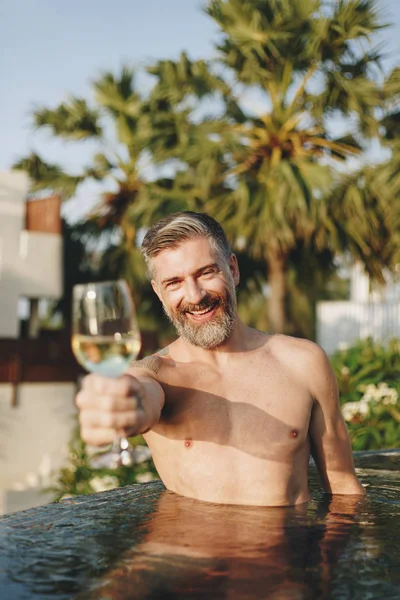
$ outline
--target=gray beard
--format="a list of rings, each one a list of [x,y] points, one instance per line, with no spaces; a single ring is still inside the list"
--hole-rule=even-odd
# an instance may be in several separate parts
[[[191,344],[204,349],[213,349],[219,346],[227,340],[232,335],[236,320],[236,309],[237,305],[235,287],[231,290],[227,291],[225,297],[221,297],[222,301],[217,310],[217,314],[209,321],[197,324],[190,321],[186,314],[180,312],[174,313],[167,311],[164,305],[164,310],[167,316],[176,329],[179,336],[183,338]]]

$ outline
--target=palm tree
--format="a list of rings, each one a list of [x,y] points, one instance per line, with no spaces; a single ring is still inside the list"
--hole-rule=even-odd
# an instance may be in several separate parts
[[[330,219],[336,224],[334,235],[335,239],[334,244],[358,260],[364,263],[365,269],[372,279],[381,284],[385,284],[385,270],[397,271],[400,263],[400,150],[398,143],[390,144],[392,148],[392,157],[384,163],[376,166],[367,165],[346,176],[333,188],[332,193],[327,202]],[[361,207],[357,212],[354,207]],[[391,119],[386,118],[387,124]]]
[[[211,198],[225,198],[230,189],[226,182],[226,174],[225,149],[215,136],[219,121],[208,116],[199,115],[202,111],[202,102],[204,98],[209,105],[215,100],[225,98],[225,105],[229,105],[232,96],[230,86],[217,74],[213,71],[211,63],[203,60],[191,61],[183,51],[178,61],[161,60],[147,67],[147,72],[156,79],[149,96],[149,117],[151,118],[153,131],[150,141],[150,145],[156,158],[169,166],[174,175],[169,179],[161,179],[158,190],[132,207],[131,219],[140,218],[147,226],[169,212],[182,208],[207,211]]]
[[[32,191],[57,191],[66,199],[73,197],[80,185],[89,179],[103,182],[108,189],[84,221],[76,225],[85,239],[90,241],[92,256],[96,248],[93,240],[97,239],[97,250],[103,248],[100,271],[115,276],[125,276],[131,283],[145,280],[144,268],[135,243],[137,230],[142,224],[138,217],[134,222],[129,216],[129,210],[136,204],[146,206],[151,198],[163,198],[163,191],[172,186],[173,181],[167,178],[150,181],[143,174],[143,164],[160,162],[168,158],[168,152],[163,153],[162,144],[166,148],[179,144],[179,127],[184,125],[183,119],[169,115],[169,130],[154,118],[161,116],[159,112],[154,113],[154,100],[142,97],[136,90],[133,70],[124,67],[118,76],[106,72],[92,83],[96,104],[93,108],[85,99],[72,97],[54,109],[40,108],[33,113],[34,127],[49,129],[54,136],[63,140],[82,144],[89,140],[95,141],[98,147],[90,165],[74,176],[68,173],[58,165],[48,163],[34,153],[18,161],[13,168],[26,170],[32,179]],[[164,103],[164,116],[173,109]],[[186,205],[182,201],[175,203],[175,208],[182,208]]]
[[[317,0],[211,0],[207,7],[208,14],[216,20],[223,33],[218,47],[220,64],[229,69],[236,82],[238,98],[247,89],[257,90],[258,100],[264,107],[259,116],[246,115],[245,121],[230,119],[220,131],[230,158],[234,183],[230,203],[217,203],[215,210],[234,235],[243,238],[251,255],[264,258],[268,266],[269,300],[269,324],[273,331],[285,330],[286,270],[290,254],[299,244],[314,245],[319,251],[339,240],[332,212],[328,212],[327,199],[335,187],[341,171],[335,167],[335,162],[345,166],[347,157],[359,154],[364,141],[380,134],[377,110],[384,104],[388,82],[380,86],[378,78],[379,55],[371,49],[371,38],[382,26],[374,4],[371,0],[353,0],[325,3]],[[366,206],[350,196],[352,210],[362,220]],[[341,120],[349,127],[345,135],[335,136],[335,120]],[[348,234],[358,235],[354,228],[346,230]],[[343,214],[334,216],[341,222]]]
[[[118,76],[106,72],[93,83],[96,106],[92,108],[85,99],[72,97],[54,109],[40,108],[33,113],[34,127],[49,129],[54,136],[68,142],[83,143],[89,140],[97,142],[99,150],[93,157],[92,163],[76,175],[67,174],[59,165],[50,164],[34,153],[18,161],[13,168],[26,170],[31,177],[33,193],[43,190],[60,192],[64,199],[72,198],[80,185],[89,179],[103,182],[113,191],[106,191],[88,217],[88,224],[91,236],[97,232],[109,238],[120,232],[122,245],[133,249],[138,226],[151,223],[153,219],[175,210],[200,207],[207,198],[209,191],[221,177],[222,167],[216,169],[215,153],[219,147],[207,137],[213,127],[205,122],[195,125],[192,115],[197,105],[189,106],[187,101],[194,93],[198,99],[228,89],[222,79],[211,73],[208,63],[202,60],[192,61],[183,52],[178,62],[160,61],[146,69],[154,79],[154,86],[145,98],[136,90],[133,70],[125,66]],[[152,166],[156,173],[151,181],[144,176],[145,166]],[[201,174],[201,184],[194,183],[192,169]],[[203,148],[200,155],[197,147]]]
[[[400,124],[397,111],[400,86],[398,69],[383,81],[378,68],[380,55],[372,49],[373,34],[383,26],[372,0],[343,0],[324,3],[320,0],[209,0],[206,10],[222,29],[217,62],[191,61],[184,52],[176,63],[165,59],[147,68],[155,83],[145,99],[136,92],[132,70],[124,68],[119,76],[106,73],[93,84],[97,105],[94,109],[85,100],[73,98],[54,110],[40,109],[34,116],[37,127],[49,127],[55,135],[71,141],[98,140],[100,147],[90,166],[72,177],[56,165],[47,164],[34,154],[16,165],[29,171],[38,189],[50,188],[71,197],[77,187],[88,178],[112,183],[113,189],[105,194],[86,222],[90,239],[97,235],[109,249],[103,256],[103,267],[137,281],[142,276],[135,243],[137,229],[172,211],[184,209],[206,210],[221,220],[238,247],[265,263],[270,292],[268,318],[270,330],[284,331],[286,322],[287,270],[294,257],[314,252],[328,271],[327,258],[347,249],[363,260],[378,278],[389,257],[385,252],[376,257],[373,223],[385,216],[385,240],[392,237],[397,215],[387,212],[388,198],[397,191],[398,152],[389,134]],[[371,137],[382,138],[382,125],[386,130],[386,143],[391,145],[394,157],[386,167],[348,175],[347,157],[358,155]],[[250,90],[262,107],[257,116],[246,107],[245,98]],[[361,235],[355,224],[363,221],[367,205],[376,213]],[[111,144],[105,135],[104,118],[110,119],[116,138]],[[142,167],[145,161],[156,169],[152,182],[145,178]],[[361,184],[365,187],[361,196],[351,191]],[[197,104],[205,99],[210,116]],[[344,134],[334,135],[339,123]]]
[[[90,179],[102,182],[107,189],[84,220],[74,225],[75,233],[79,233],[86,246],[86,259],[97,265],[90,277],[123,277],[130,283],[133,294],[140,303],[140,315],[147,328],[149,323],[146,313],[158,315],[159,311],[148,296],[144,264],[136,245],[138,229],[171,212],[186,209],[204,210],[204,204],[210,194],[217,197],[222,193],[224,168],[215,161],[217,145],[209,139],[210,124],[195,125],[192,115],[197,105],[188,106],[188,98],[194,94],[200,99],[226,87],[222,80],[213,74],[205,61],[191,61],[183,52],[178,62],[160,61],[146,69],[155,81],[151,91],[144,98],[136,89],[133,70],[124,67],[118,76],[106,72],[92,83],[95,101],[93,106],[85,99],[72,97],[54,109],[40,108],[33,113],[34,127],[49,129],[54,136],[68,142],[83,144],[88,140],[94,141],[98,147],[90,165],[74,176],[66,172],[58,165],[48,163],[34,153],[18,161],[13,167],[29,172],[32,182],[32,192],[57,191],[66,199],[73,197],[80,185]],[[145,166],[151,166],[154,172],[152,180],[145,176]],[[202,175],[196,180],[194,173]],[[203,151],[200,156],[198,150],[200,146]]]

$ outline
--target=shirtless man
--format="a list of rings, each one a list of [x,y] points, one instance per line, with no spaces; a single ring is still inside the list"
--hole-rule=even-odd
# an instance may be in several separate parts
[[[281,335],[265,334],[248,327],[238,318],[235,291],[240,279],[237,258],[232,254],[221,226],[208,215],[188,212],[172,214],[156,223],[147,233],[142,244],[142,252],[147,264],[153,288],[179,335],[178,339],[162,351],[133,364],[129,373],[115,380],[91,374],[87,376],[77,397],[82,437],[90,446],[111,443],[117,430],[121,435],[131,436],[142,433],[149,447],[159,475],[168,489],[181,495],[216,503],[274,506],[296,505],[309,501],[308,468],[310,451],[316,462],[326,493],[364,495],[364,489],[356,478],[348,433],[339,407],[337,382],[324,351],[312,342]]]

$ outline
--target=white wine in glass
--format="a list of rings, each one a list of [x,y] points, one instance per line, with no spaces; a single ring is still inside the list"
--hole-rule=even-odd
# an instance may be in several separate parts
[[[73,290],[72,339],[72,349],[77,360],[87,371],[114,378],[123,374],[127,369],[132,361],[136,359],[141,347],[141,338],[134,306],[127,283],[123,280],[84,284],[75,286]],[[104,454],[98,460],[98,466],[104,465],[116,467],[122,464],[128,466],[134,464],[133,449],[126,438],[117,436],[110,453]]]

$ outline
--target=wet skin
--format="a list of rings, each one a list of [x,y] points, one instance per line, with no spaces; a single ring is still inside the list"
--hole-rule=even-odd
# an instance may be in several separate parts
[[[143,433],[161,478],[168,489],[185,496],[216,503],[282,506],[302,504],[310,499],[307,480],[310,451],[314,455],[326,492],[341,494],[365,494],[355,475],[347,430],[339,408],[337,384],[325,353],[314,343],[285,336],[261,333],[244,325],[236,314],[233,329],[225,341],[214,348],[198,347],[182,336],[161,352],[136,363],[123,379],[114,381],[92,375],[87,377],[77,401],[83,438],[89,443],[99,445],[112,441],[116,429],[127,435]],[[199,238],[163,252],[152,260],[154,276],[152,285],[171,318],[187,319],[194,331],[217,319],[223,306],[197,309],[207,296],[228,298],[240,281],[236,258],[232,255],[228,263],[219,257],[205,238]]]
[[[308,432],[313,402],[308,390],[292,377],[288,369],[278,365],[267,346],[272,340],[265,343],[263,335],[255,333],[254,340],[265,345],[243,354],[232,355],[229,367],[225,366],[223,372],[207,364],[181,362],[173,358],[173,347],[157,375],[165,394],[165,403],[159,422],[145,436],[159,473],[167,488],[180,494],[208,501],[263,505],[284,505],[305,502],[309,499],[307,474],[310,446]]]

